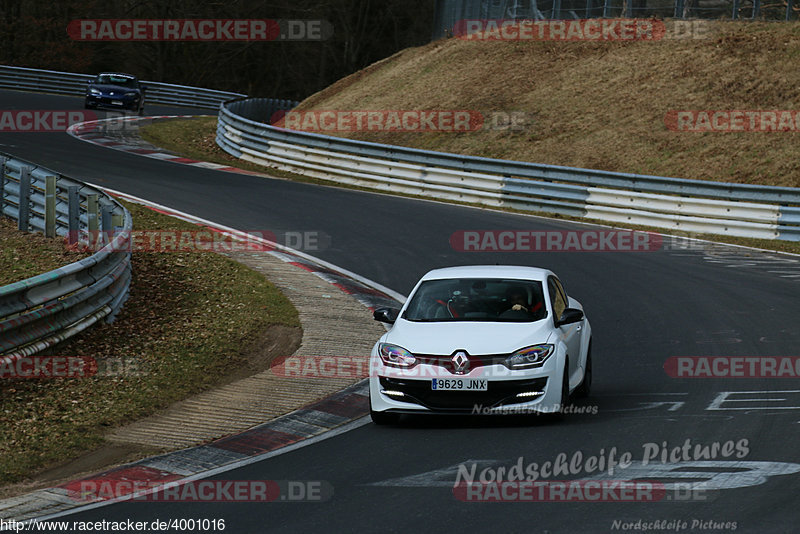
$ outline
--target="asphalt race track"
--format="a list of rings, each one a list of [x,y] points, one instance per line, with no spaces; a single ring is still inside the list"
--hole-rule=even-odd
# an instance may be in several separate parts
[[[324,502],[280,502],[261,504],[118,503],[64,517],[74,521],[194,518],[225,519],[225,532],[448,532],[457,530],[536,533],[632,531],[637,521],[680,521],[671,531],[730,532],[732,522],[737,532],[796,532],[800,523],[800,446],[800,389],[797,378],[670,378],[663,365],[672,356],[800,356],[800,279],[769,272],[772,255],[753,252],[753,262],[710,261],[704,250],[660,250],[653,252],[616,252],[462,253],[449,246],[450,235],[461,230],[586,230],[594,227],[560,221],[208,170],[136,156],[82,142],[62,133],[1,133],[0,150],[80,179],[143,198],[240,230],[315,231],[330,235],[330,247],[307,252],[405,294],[425,271],[437,267],[478,263],[528,264],[550,268],[560,276],[568,293],[582,302],[593,327],[594,381],[592,395],[579,405],[596,406],[596,413],[574,415],[561,422],[492,418],[414,418],[395,428],[367,424],[317,443],[218,475],[215,479],[325,481],[333,487],[333,498]],[[608,456],[613,447],[640,462],[647,450],[681,447],[689,439],[692,447],[734,442],[746,444],[741,455],[691,458],[681,472],[687,481],[709,477],[716,490],[695,494],[668,491],[658,502],[463,502],[455,497],[452,485],[458,464],[513,465],[522,457],[525,464],[554,461],[559,453]],[[0,91],[4,109],[82,109],[82,99]],[[658,456],[635,478],[654,479],[663,465]],[[194,110],[148,106],[146,114],[190,114]],[[612,479],[633,479],[621,469]]]

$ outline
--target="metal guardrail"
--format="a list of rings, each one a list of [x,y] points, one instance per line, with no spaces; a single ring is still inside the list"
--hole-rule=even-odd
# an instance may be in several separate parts
[[[33,91],[72,96],[85,96],[87,84],[95,76],[87,74],[82,74],[7,66],[0,66],[0,88],[28,91]],[[148,81],[139,82],[146,87],[145,98],[145,104],[157,104],[216,109],[222,102],[246,96],[241,94],[187,86],[177,85]]]
[[[127,299],[131,275],[131,264],[128,243],[131,237],[132,216],[121,204],[106,194],[87,185],[31,163],[0,153],[0,214],[17,220],[19,230],[43,232],[47,237],[66,236],[70,242],[78,242],[85,236],[98,235],[105,246],[91,256],[44,274],[0,287],[0,360],[9,361],[36,353],[79,333],[100,320],[111,322]]]
[[[366,142],[277,128],[252,118],[264,116],[263,109],[275,103],[266,99],[246,99],[220,104],[216,143],[233,156],[259,164],[327,180],[387,191],[530,211],[543,212],[693,232],[760,238],[800,241],[800,189],[684,179],[593,170],[460,155]]]

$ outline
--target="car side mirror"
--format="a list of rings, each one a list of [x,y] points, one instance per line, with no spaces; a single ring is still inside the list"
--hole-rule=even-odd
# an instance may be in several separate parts
[[[584,314],[582,310],[573,308],[566,308],[563,312],[561,316],[556,323],[557,328],[558,327],[579,322],[584,319]]]
[[[374,320],[385,323],[391,324],[395,323],[400,313],[400,309],[394,308],[385,307],[383,308],[379,308],[374,311],[373,316]]]

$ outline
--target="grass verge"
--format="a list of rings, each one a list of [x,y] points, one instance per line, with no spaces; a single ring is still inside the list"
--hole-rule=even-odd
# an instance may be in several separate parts
[[[46,239],[43,234],[37,233],[18,232],[15,221],[6,217],[0,217],[0,286],[23,280],[59,268],[89,255],[68,252],[60,239]]]
[[[218,147],[214,141],[217,119],[211,117],[199,119],[179,119],[157,122],[142,128],[141,135],[144,140],[183,156],[263,173],[296,181],[370,192],[369,188],[360,187],[307,177],[293,173],[271,169],[234,158]],[[532,212],[505,208],[490,208],[513,213],[541,215],[557,219],[599,224],[693,238],[775,251],[800,254],[800,242],[795,242],[737,237],[724,235],[677,232],[649,226],[622,225],[600,220],[570,217],[553,214]],[[394,195],[430,200],[430,198],[394,192]],[[446,200],[440,201],[484,208],[480,205]]]
[[[795,68],[800,54],[800,22],[697,21],[705,32],[692,38],[627,41],[570,40],[564,41],[492,41],[445,39],[405,50],[341,80],[304,100],[295,111],[320,110],[474,110],[491,119],[493,112],[523,112],[526,120],[519,131],[491,127],[492,123],[471,131],[452,131],[452,127],[426,131],[405,131],[387,126],[322,132],[360,140],[461,154],[612,171],[727,182],[800,187],[800,127],[795,110],[800,94],[800,69]],[[715,111],[749,112],[746,127],[718,121]],[[705,126],[700,114],[689,114],[693,119],[676,123],[677,112],[705,110],[715,116],[714,125]],[[779,111],[772,126],[761,111]]]
[[[263,369],[275,355],[261,354],[264,339],[274,328],[300,342],[298,313],[287,299],[261,275],[224,256],[211,253],[133,253],[130,298],[113,324],[101,324],[49,351],[54,356],[92,356],[107,373],[87,378],[0,380],[0,485],[16,482],[103,445],[106,431],[150,414],[192,394]],[[135,230],[192,230],[195,226],[132,204],[125,204],[132,213]],[[33,246],[16,256],[37,268],[48,260]]]

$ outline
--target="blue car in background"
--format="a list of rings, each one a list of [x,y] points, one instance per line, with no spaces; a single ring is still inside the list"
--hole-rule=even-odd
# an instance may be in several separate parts
[[[110,109],[119,109],[133,111],[140,115],[143,114],[145,98],[145,87],[141,86],[137,78],[131,75],[122,73],[101,73],[88,84],[85,100],[85,109],[103,108]]]

